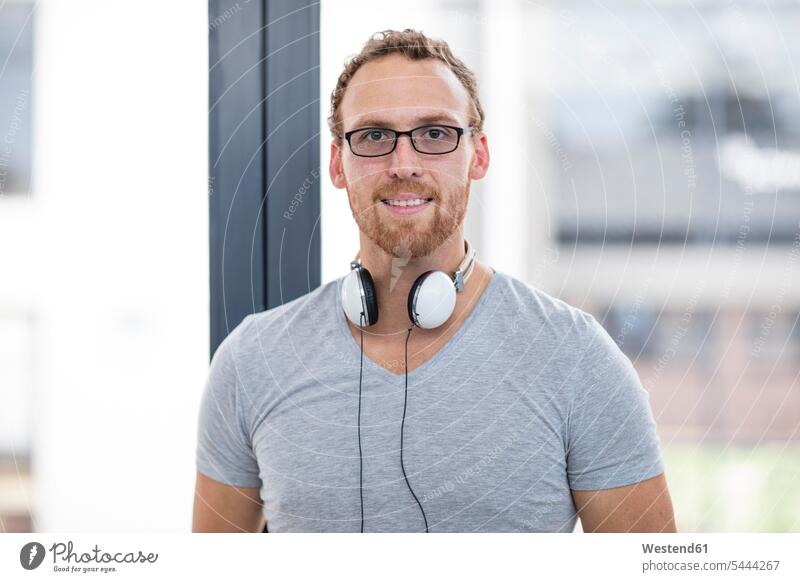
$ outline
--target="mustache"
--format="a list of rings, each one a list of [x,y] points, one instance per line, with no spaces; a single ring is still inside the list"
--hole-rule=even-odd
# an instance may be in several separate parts
[[[374,198],[378,200],[389,198],[393,195],[403,192],[411,192],[419,194],[423,197],[437,199],[439,195],[438,191],[428,185],[417,182],[409,181],[394,182],[375,191]]]

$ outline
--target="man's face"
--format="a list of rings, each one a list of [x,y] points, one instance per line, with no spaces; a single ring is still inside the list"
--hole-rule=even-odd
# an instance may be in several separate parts
[[[335,187],[347,189],[351,210],[360,230],[391,256],[410,258],[426,256],[443,244],[461,226],[466,211],[471,180],[482,178],[488,167],[488,153],[485,136],[472,136],[467,129],[455,151],[440,156],[416,152],[407,136],[400,136],[393,153],[378,157],[359,157],[354,155],[344,139],[340,150],[332,143],[330,173]],[[343,132],[366,127],[381,127],[399,130],[409,130],[420,126],[436,123],[467,128],[470,108],[469,96],[454,73],[442,62],[432,59],[413,61],[400,55],[390,55],[363,65],[351,79],[340,107]],[[426,200],[419,206],[397,206],[396,200],[410,197]]]

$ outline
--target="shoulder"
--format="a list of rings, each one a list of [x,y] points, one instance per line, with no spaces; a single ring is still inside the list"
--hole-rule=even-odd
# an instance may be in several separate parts
[[[509,324],[511,328],[525,331],[530,340],[553,346],[542,348],[552,365],[560,367],[567,378],[574,398],[584,398],[588,396],[606,402],[612,390],[621,397],[644,391],[632,362],[596,317],[591,313],[505,274],[498,282],[505,291],[505,301],[509,301],[514,307],[506,311],[514,315],[514,321]]]
[[[212,360],[212,375],[215,379],[231,384],[235,382],[243,400],[248,403],[246,414],[248,421],[252,421],[282,398],[282,392],[300,377],[300,370],[317,365],[317,360],[325,358],[325,347],[339,330],[335,329],[335,297],[330,296],[337,291],[337,282],[333,281],[319,287],[308,293],[274,308],[246,316],[219,345]]]
[[[505,313],[516,322],[516,327],[524,326],[535,328],[540,337],[542,333],[548,336],[557,337],[568,343],[567,348],[587,340],[596,335],[598,331],[603,329],[594,316],[584,310],[508,274],[498,271],[495,276],[497,276],[498,295]]]
[[[498,308],[493,317],[500,320],[501,329],[513,332],[516,342],[535,345],[537,357],[546,362],[546,373],[560,378],[578,392],[592,384],[605,373],[614,372],[632,374],[632,365],[600,322],[590,313],[544,291],[507,274],[498,272],[497,293]]]
[[[331,318],[335,300],[334,294],[338,292],[339,280],[332,280],[303,295],[276,307],[247,315],[229,334],[219,346],[218,351],[224,349],[236,353],[236,359],[251,360],[254,354],[269,351],[302,336],[312,334],[314,329],[325,325],[326,320]]]

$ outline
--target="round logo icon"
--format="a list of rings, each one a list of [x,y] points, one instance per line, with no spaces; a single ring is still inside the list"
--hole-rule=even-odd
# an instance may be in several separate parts
[[[23,546],[20,552],[20,562],[23,568],[27,570],[32,570],[36,568],[41,564],[45,557],[45,549],[43,545],[37,542],[29,542]]]

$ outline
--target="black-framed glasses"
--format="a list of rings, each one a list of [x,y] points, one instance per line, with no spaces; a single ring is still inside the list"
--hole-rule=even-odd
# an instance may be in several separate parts
[[[399,131],[388,128],[374,127],[359,128],[345,133],[344,137],[354,155],[362,157],[376,157],[390,154],[395,150],[399,136],[406,135],[410,138],[412,145],[417,152],[432,155],[440,155],[450,153],[457,149],[462,135],[474,128],[470,127],[465,128],[438,124],[421,126],[407,131]]]

